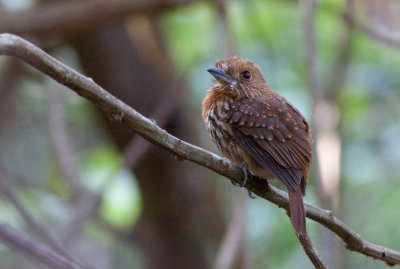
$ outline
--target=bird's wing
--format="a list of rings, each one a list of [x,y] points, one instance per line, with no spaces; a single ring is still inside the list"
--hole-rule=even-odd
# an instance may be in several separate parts
[[[307,171],[312,157],[312,153],[310,145],[311,141],[311,137],[309,127],[307,122],[301,114],[286,100],[283,97],[275,95],[270,95],[261,97],[249,99],[244,99],[231,108],[229,118],[229,122],[233,128],[233,133],[239,144],[263,167],[267,169],[285,185],[290,189],[296,189],[301,183],[302,176],[307,177],[302,171]]]

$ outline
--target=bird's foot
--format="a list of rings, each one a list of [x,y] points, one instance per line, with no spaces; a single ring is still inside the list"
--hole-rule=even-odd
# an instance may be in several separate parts
[[[240,184],[232,180],[231,181],[234,186],[243,187],[246,185],[248,178],[248,172],[246,167],[242,166],[236,166],[239,168],[243,171],[244,177],[243,182]]]
[[[243,166],[237,166],[241,169],[242,169],[244,177],[243,182],[240,184],[232,180],[233,181],[231,181],[234,186],[242,187],[246,187],[245,186],[249,178],[249,174],[247,168]],[[248,193],[248,196],[253,199],[254,199],[257,197],[253,195],[251,191],[247,189]]]
[[[235,186],[239,187],[243,187],[242,184],[240,184],[236,182],[233,180],[231,180],[231,183]]]

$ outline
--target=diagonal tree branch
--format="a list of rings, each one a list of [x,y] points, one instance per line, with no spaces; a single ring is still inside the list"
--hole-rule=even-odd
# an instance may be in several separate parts
[[[400,40],[380,32],[379,30],[365,23],[356,17],[356,15],[348,12],[346,12],[343,16],[344,20],[349,24],[352,24],[362,32],[366,35],[370,37],[370,38],[379,42],[387,46],[391,47],[395,49],[400,49]]]
[[[18,198],[11,188],[7,185],[7,181],[1,170],[0,173],[0,189],[3,193],[14,206],[17,210],[22,216],[28,225],[52,248],[58,253],[68,259],[73,261],[72,257],[58,244],[46,230],[31,214]]]
[[[25,255],[39,262],[47,268],[52,269],[82,269],[84,268],[67,259],[54,252],[41,244],[37,243],[25,235],[12,228],[7,226],[3,224],[0,224],[0,240],[8,246]]]
[[[53,149],[56,161],[59,167],[61,175],[71,189],[72,199],[76,207],[83,203],[84,197],[92,197],[91,196],[82,184],[77,163],[74,152],[71,146],[71,139],[70,139],[64,117],[65,112],[63,96],[60,87],[50,87],[49,92],[50,105],[49,114],[49,127],[51,145]],[[51,83],[56,83],[52,81]]]
[[[230,179],[239,184],[243,183],[243,173],[241,169],[231,164],[228,160],[206,150],[181,140],[171,135],[153,122],[110,94],[89,78],[84,76],[60,62],[29,42],[17,36],[9,34],[0,34],[0,55],[7,55],[16,57],[29,64],[92,102],[109,115],[110,119],[126,124],[146,139],[183,160],[188,160],[208,168]],[[400,252],[374,244],[362,239],[358,234],[341,221],[333,216],[331,212],[305,202],[305,209],[307,217],[325,226],[339,236],[345,243],[349,249],[373,258],[382,260],[391,265],[400,264]],[[246,186],[250,191],[280,207],[289,208],[287,193],[269,185],[265,180],[255,177],[247,182]]]
[[[311,241],[307,235],[299,235],[298,237],[300,242],[302,245],[304,250],[311,261],[314,265],[316,269],[327,269],[328,267],[320,257],[316,249],[312,244]]]

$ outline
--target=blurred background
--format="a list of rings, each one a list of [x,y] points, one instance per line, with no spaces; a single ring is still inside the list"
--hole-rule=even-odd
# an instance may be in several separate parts
[[[67,65],[92,78],[102,87],[180,138],[213,151],[217,151],[203,125],[201,114],[201,101],[213,80],[205,70],[219,60],[234,54],[249,58],[260,66],[269,86],[292,102],[307,118],[313,128],[315,156],[305,200],[330,210],[369,242],[400,250],[400,164],[400,2],[395,0],[299,0],[235,0],[207,1],[105,0],[67,1],[0,0],[0,32],[18,33]],[[293,231],[285,211],[262,199],[249,199],[245,190],[233,186],[229,181],[202,167],[178,160],[149,143],[121,124],[112,121],[89,102],[14,58],[0,57],[0,221],[48,248],[83,265],[95,268],[312,268]],[[308,220],[308,228],[311,239],[330,268],[387,268],[386,264],[347,250],[342,242],[320,225]],[[43,268],[42,263],[4,244],[0,246],[0,268]]]

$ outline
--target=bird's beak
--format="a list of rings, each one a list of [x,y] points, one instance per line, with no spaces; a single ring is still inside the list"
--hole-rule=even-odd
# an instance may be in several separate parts
[[[208,68],[207,71],[219,81],[221,81],[225,82],[229,84],[234,84],[234,79],[230,76],[224,71],[222,69],[216,68]]]

